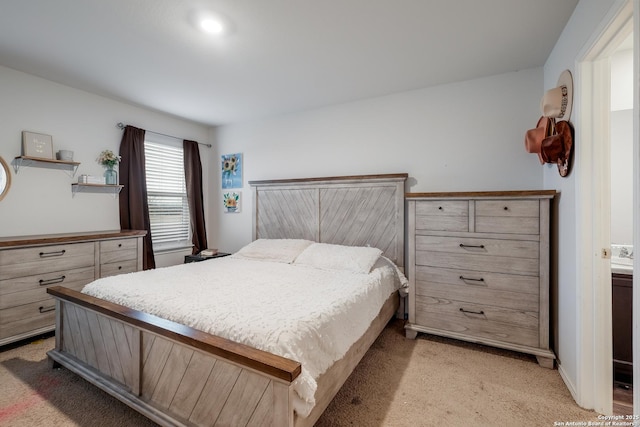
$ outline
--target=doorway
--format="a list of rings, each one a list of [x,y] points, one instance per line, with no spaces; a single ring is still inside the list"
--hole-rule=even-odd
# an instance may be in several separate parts
[[[613,377],[613,414],[618,415],[633,415],[633,393],[632,308],[634,243],[633,234],[633,70],[633,32],[616,49],[610,59],[611,92],[610,101],[610,108],[611,198],[611,246],[612,300]]]
[[[576,180],[578,197],[576,207],[581,213],[577,231],[579,256],[578,277],[581,284],[580,323],[585,325],[584,334],[580,335],[578,353],[582,355],[578,376],[577,401],[583,406],[593,408],[597,413],[612,414],[613,402],[612,290],[611,247],[611,106],[611,57],[634,30],[634,20],[638,19],[638,7],[640,0],[621,0],[616,3],[594,37],[578,57],[576,66],[578,89],[577,105],[580,116],[580,127],[575,129],[580,148],[576,152],[576,163],[581,163]],[[633,93],[633,147],[633,221],[634,225],[633,242],[640,242],[640,226],[638,194],[640,187],[638,128],[638,88],[634,84]],[[639,330],[633,325],[634,371],[638,371],[640,365]],[[637,82],[638,45],[633,47],[634,82]],[[633,291],[633,311],[640,314],[640,294]],[[639,393],[635,393],[633,399],[634,408],[640,408]],[[640,372],[634,372],[634,378],[640,378]]]

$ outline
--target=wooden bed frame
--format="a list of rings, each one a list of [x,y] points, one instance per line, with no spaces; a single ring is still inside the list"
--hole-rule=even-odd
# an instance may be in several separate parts
[[[399,296],[395,291],[385,303],[367,331],[346,354],[319,378],[315,406],[308,417],[300,417],[294,412],[292,383],[302,370],[298,362],[169,321],[61,287],[52,287],[47,291],[56,298],[56,347],[48,353],[51,363],[64,366],[159,424],[165,426],[270,426],[308,427],[314,424],[398,308]],[[254,195],[254,238],[301,238],[330,243],[378,247],[400,267],[404,267],[404,184],[407,174],[259,181],[250,182]]]

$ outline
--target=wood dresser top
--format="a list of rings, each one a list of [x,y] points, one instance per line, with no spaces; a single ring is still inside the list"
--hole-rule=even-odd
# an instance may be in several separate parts
[[[466,192],[443,192],[421,193],[405,193],[405,197],[408,199],[415,198],[431,198],[436,197],[440,198],[463,197],[537,197],[553,197],[557,194],[556,190],[522,190],[520,191],[488,191]]]
[[[110,230],[106,231],[68,233],[41,235],[20,236],[4,237],[0,237],[0,249],[7,248],[34,246],[90,241],[131,237],[144,236],[148,233],[143,230]]]

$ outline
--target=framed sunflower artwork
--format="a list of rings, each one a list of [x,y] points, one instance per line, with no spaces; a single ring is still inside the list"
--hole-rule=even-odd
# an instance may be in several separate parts
[[[243,183],[242,178],[242,171],[243,167],[242,162],[242,153],[236,153],[232,154],[221,155],[221,181],[223,189],[242,188]]]
[[[225,213],[240,213],[241,209],[241,196],[242,196],[240,191],[231,191],[223,193],[223,205]]]

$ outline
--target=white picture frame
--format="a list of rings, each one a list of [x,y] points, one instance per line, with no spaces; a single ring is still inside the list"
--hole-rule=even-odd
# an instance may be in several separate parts
[[[241,213],[242,197],[242,191],[234,191],[232,190],[230,191],[223,192],[223,208],[225,213]]]
[[[29,157],[53,160],[54,158],[53,152],[52,137],[51,135],[42,134],[28,131],[22,131],[23,153],[24,156]]]

